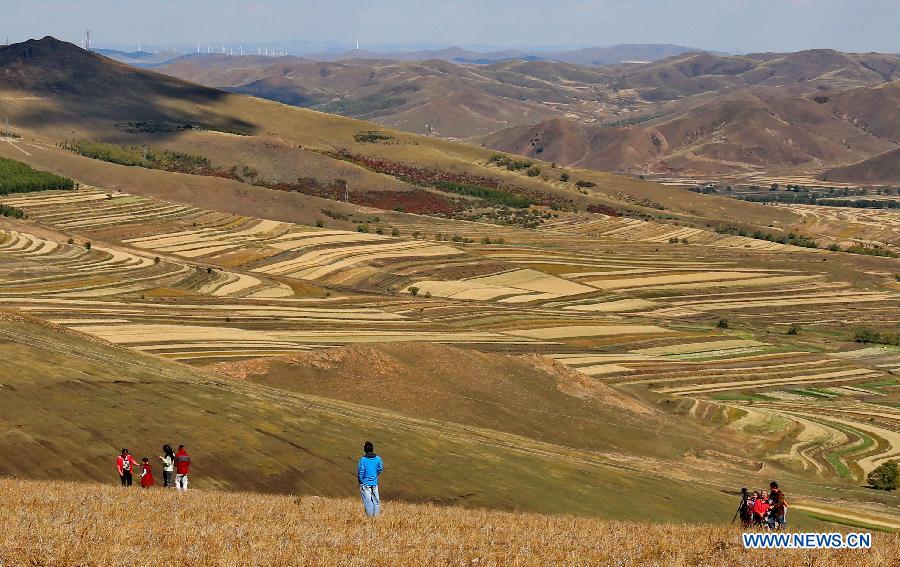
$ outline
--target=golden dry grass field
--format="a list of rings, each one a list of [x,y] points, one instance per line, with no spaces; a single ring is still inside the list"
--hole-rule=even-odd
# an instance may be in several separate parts
[[[870,550],[783,550],[747,551],[742,548],[739,527],[724,525],[653,524],[457,508],[384,502],[382,515],[374,520],[365,517],[358,500],[197,491],[180,494],[172,490],[111,487],[67,482],[38,482],[1,479],[0,490],[5,528],[0,536],[0,558],[5,566],[79,565],[84,566],[141,565],[194,566],[356,565],[401,566],[437,565],[484,566],[513,565],[622,565],[721,566],[762,563],[775,566],[813,565],[823,567],[850,565],[858,567],[895,565],[900,552],[900,534],[874,533]]]

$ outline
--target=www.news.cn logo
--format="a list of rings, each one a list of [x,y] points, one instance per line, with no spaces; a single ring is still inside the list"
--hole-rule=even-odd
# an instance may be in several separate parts
[[[743,533],[742,537],[744,548],[755,549],[866,549],[871,548],[871,534],[867,533],[814,533]]]

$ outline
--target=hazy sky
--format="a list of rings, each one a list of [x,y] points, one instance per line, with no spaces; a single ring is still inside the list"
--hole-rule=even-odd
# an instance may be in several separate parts
[[[91,30],[95,44],[121,45],[210,42],[254,42],[288,40],[360,42],[374,49],[379,44],[442,43],[446,44],[508,46],[612,45],[618,43],[671,43],[723,51],[783,51],[825,47],[848,51],[900,52],[900,0],[383,0],[314,1],[305,0],[0,0],[0,42],[7,34],[12,42],[49,35],[77,42],[86,28]]]

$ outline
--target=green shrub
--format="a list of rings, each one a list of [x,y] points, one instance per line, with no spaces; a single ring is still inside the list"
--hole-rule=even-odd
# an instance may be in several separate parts
[[[369,232],[369,228],[368,224],[364,223],[362,223],[357,226],[357,231],[361,233],[367,233]]]
[[[567,182],[570,180],[570,176],[566,173],[562,173],[564,174],[561,174],[559,179],[563,182]]]
[[[534,177],[538,176],[541,172],[541,169],[537,167],[531,167],[526,170],[526,175],[530,177]]]
[[[409,293],[413,296],[417,296],[421,288],[414,286],[408,288]]]
[[[576,182],[576,186],[580,188],[586,188],[595,187],[596,183],[590,181],[580,180]]]
[[[898,482],[900,482],[900,469],[897,462],[892,460],[883,463],[876,468],[867,475],[867,481],[869,485],[876,489],[889,491],[894,490],[898,487]]]
[[[727,319],[723,318],[718,321],[716,326],[721,329],[725,329],[729,328],[729,322]]]

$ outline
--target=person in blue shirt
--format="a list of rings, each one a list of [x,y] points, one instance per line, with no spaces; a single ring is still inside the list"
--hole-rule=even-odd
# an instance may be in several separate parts
[[[378,488],[378,477],[383,470],[383,463],[381,457],[375,454],[373,445],[370,441],[366,441],[364,445],[364,450],[365,454],[359,461],[357,475],[362,499],[366,514],[372,518],[380,514],[380,500]]]

